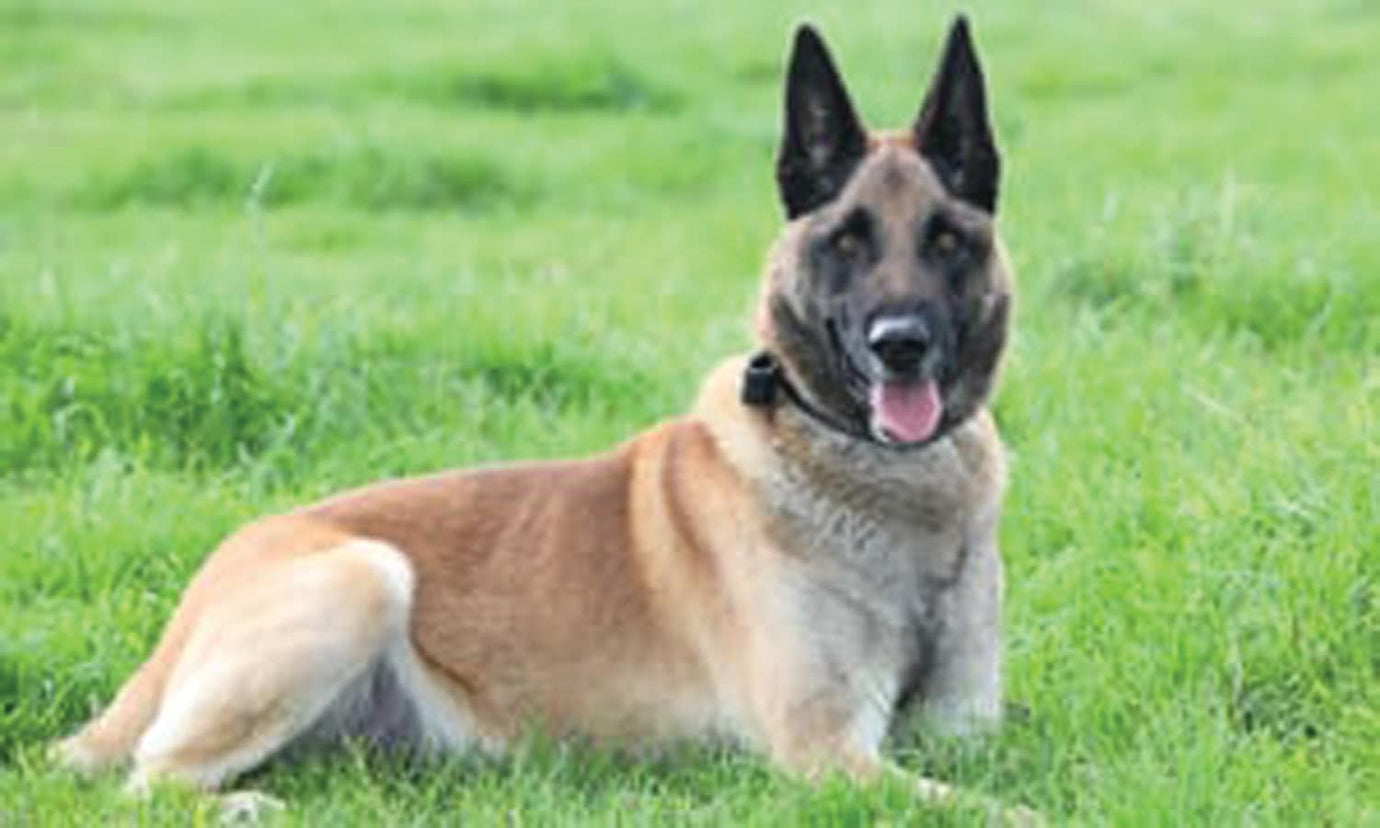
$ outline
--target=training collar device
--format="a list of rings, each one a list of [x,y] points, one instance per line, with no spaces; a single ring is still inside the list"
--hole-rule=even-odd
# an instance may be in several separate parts
[[[753,355],[745,368],[739,397],[745,406],[768,409],[775,407],[783,398],[828,429],[844,434],[850,437],[893,449],[911,447],[900,444],[882,442],[865,430],[859,429],[840,421],[820,410],[808,401],[790,381],[777,358],[768,351],[762,350]]]

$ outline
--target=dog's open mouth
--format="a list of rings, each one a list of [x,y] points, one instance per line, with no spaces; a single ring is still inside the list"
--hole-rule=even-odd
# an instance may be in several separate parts
[[[880,439],[898,443],[921,443],[931,439],[938,427],[944,409],[937,383],[932,379],[878,381],[871,386],[869,394],[872,432]]]
[[[882,442],[900,444],[920,444],[932,439],[940,426],[944,407],[938,384],[933,378],[873,379],[857,365],[843,344],[837,322],[832,318],[826,321],[826,329],[832,346],[839,359],[847,382],[867,388],[869,416],[869,428],[874,438]]]

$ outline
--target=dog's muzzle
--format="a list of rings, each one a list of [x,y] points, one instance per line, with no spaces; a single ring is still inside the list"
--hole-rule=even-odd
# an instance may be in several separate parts
[[[931,327],[921,315],[916,314],[879,316],[872,321],[867,331],[867,344],[871,353],[888,375],[898,378],[911,378],[918,377],[933,349],[934,339]]]

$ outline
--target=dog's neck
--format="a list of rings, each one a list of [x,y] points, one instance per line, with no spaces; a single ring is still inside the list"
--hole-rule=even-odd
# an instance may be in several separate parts
[[[951,524],[974,507],[997,502],[1004,482],[1004,463],[989,415],[984,409],[931,445],[912,451],[897,451],[832,427],[794,404],[752,405],[742,401],[742,384],[749,358],[739,357],[720,364],[703,386],[696,407],[730,463],[750,482],[774,492],[780,480],[792,480],[842,507],[860,505],[894,515],[897,520],[934,528]]]
[[[750,358],[744,370],[740,392],[740,401],[747,406],[769,410],[779,405],[793,406],[807,416],[826,429],[860,442],[885,445],[864,429],[840,419],[821,409],[804,396],[792,381],[778,358],[770,350],[764,349],[759,351]]]

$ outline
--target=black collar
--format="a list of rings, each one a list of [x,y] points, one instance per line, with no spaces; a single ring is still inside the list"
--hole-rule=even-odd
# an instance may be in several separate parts
[[[740,396],[741,401],[747,406],[768,409],[775,407],[784,398],[808,416],[827,428],[855,439],[890,448],[902,447],[877,440],[870,432],[839,420],[820,410],[806,399],[788,378],[777,358],[768,351],[763,350],[753,355],[744,372]]]

